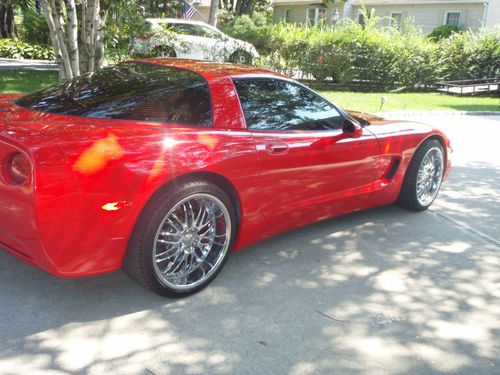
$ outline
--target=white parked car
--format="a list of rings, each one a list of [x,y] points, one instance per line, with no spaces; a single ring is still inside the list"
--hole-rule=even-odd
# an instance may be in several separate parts
[[[164,18],[147,18],[148,31],[144,34],[138,36],[133,39],[131,47],[131,54],[143,56],[177,57],[216,61],[227,61],[240,64],[251,65],[259,55],[253,44],[227,36],[216,28],[203,22]]]

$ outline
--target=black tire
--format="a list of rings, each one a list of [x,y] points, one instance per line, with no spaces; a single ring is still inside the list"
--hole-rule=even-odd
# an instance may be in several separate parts
[[[397,199],[396,203],[399,207],[415,211],[423,211],[430,207],[435,199],[440,188],[444,171],[445,155],[441,143],[435,139],[431,139],[426,141],[418,148],[413,157],[407,170],[398,199]],[[439,184],[434,196],[429,203],[423,204],[420,202],[417,196],[417,180],[420,167],[425,157],[430,150],[435,148],[439,149],[441,153],[443,162]]]
[[[237,223],[235,209],[227,194],[217,186],[202,180],[196,180],[174,185],[155,194],[147,204],[140,216],[130,239],[123,263],[123,269],[129,276],[143,286],[162,296],[174,298],[184,297],[195,293],[209,285],[222,269],[229,257],[233,246],[237,231]],[[213,196],[226,207],[231,225],[229,240],[226,252],[218,265],[217,269],[213,268],[213,273],[201,283],[190,289],[180,290],[170,287],[163,282],[155,269],[155,249],[157,236],[166,217],[177,204],[194,195],[200,195]]]
[[[229,58],[229,62],[238,64],[247,65],[252,65],[253,60],[251,54],[243,50],[236,50]]]
[[[158,46],[153,48],[151,51],[150,56],[153,57],[177,57],[177,55],[175,51],[171,46],[163,45],[162,46]]]

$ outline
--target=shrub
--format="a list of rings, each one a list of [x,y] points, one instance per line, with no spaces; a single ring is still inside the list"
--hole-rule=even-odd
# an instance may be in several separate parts
[[[459,27],[455,25],[441,25],[437,27],[432,31],[432,32],[427,35],[430,40],[437,41],[448,38],[452,35],[461,31]]]
[[[230,18],[223,25],[223,31],[230,36],[250,42],[260,51],[267,53],[271,51],[270,42],[270,20],[265,13],[258,12],[254,12],[251,17],[248,15],[244,15],[236,17]]]
[[[48,26],[46,21],[43,15],[38,15],[37,11],[29,8],[23,11],[23,16],[21,24],[21,30],[22,38],[25,42],[30,43],[48,45],[50,44],[50,36]]]
[[[494,76],[500,72],[500,32],[485,32],[475,33],[471,31],[456,33],[445,39],[433,42],[413,28],[407,27],[402,31],[392,28],[380,28],[380,19],[370,18],[364,28],[352,21],[343,21],[335,27],[309,27],[293,24],[280,24],[269,26],[267,31],[269,35],[267,51],[261,51],[260,65],[300,78],[312,77],[322,80],[331,76],[334,81],[354,87],[392,90],[393,89],[419,89],[431,86],[438,81],[468,79],[477,77]]]
[[[31,44],[19,41],[15,41],[10,39],[0,39],[0,57],[7,58],[11,58],[40,59],[46,59],[51,60],[55,58],[54,53],[52,47],[45,46],[41,45]]]

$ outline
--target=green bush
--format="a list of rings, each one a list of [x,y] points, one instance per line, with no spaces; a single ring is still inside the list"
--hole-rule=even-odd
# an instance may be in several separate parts
[[[22,58],[29,59],[44,59],[51,60],[55,58],[54,53],[52,47],[44,46],[43,45],[29,44],[24,42],[11,40],[12,39],[0,39],[0,57],[7,58],[14,58],[18,59]]]
[[[333,78],[334,82],[367,88],[391,90],[396,89],[421,89],[443,80],[454,80],[496,76],[500,71],[500,33],[486,32],[475,33],[471,31],[456,33],[445,39],[432,41],[415,29],[405,27],[403,32],[391,27],[386,28],[380,27],[380,19],[370,18],[364,28],[351,21],[343,21],[335,27],[306,27],[294,24],[278,24],[267,27],[268,47],[261,51],[259,64],[298,77],[313,77],[317,79]]]
[[[439,41],[439,40],[448,38],[452,35],[456,33],[460,33],[461,29],[458,26],[454,25],[441,25],[437,27],[430,33],[429,33],[427,37],[431,40],[435,41]]]
[[[265,53],[271,51],[270,42],[270,20],[265,13],[258,12],[254,12],[251,17],[248,15],[244,15],[237,17],[229,18],[224,24],[222,28],[225,33],[232,37],[250,42],[260,51]]]
[[[20,31],[22,35],[22,38],[25,42],[30,43],[48,45],[50,44],[50,38],[49,29],[46,21],[43,15],[38,15],[36,10],[28,8],[21,13],[23,14],[22,21],[20,27]]]

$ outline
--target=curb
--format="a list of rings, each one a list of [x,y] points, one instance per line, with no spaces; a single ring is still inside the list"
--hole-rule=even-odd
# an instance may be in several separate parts
[[[374,112],[375,115],[387,118],[398,117],[430,116],[430,115],[434,116],[438,115],[439,116],[500,116],[500,108],[499,111],[453,111],[441,110],[411,111],[405,111],[383,112]]]

